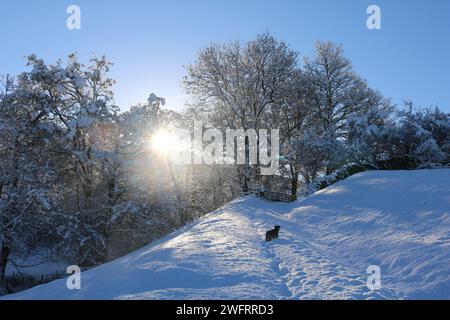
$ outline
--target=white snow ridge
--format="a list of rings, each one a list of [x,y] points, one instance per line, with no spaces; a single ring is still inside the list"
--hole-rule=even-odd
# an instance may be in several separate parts
[[[3,297],[7,299],[427,299],[431,298],[450,299],[450,169],[407,171],[378,171],[359,174],[325,189],[302,201],[287,204],[266,202],[255,197],[240,198],[161,240],[126,256],[82,273],[81,290],[67,290],[65,278],[17,294]],[[381,268],[381,289],[372,291],[367,286],[367,269],[372,264]],[[268,243],[264,241],[265,232],[275,225],[281,225],[280,238]]]

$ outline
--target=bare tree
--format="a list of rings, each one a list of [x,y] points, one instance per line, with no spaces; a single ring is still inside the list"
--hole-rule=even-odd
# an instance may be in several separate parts
[[[280,128],[280,118],[294,119],[287,112],[286,106],[291,101],[287,99],[296,88],[299,72],[297,61],[298,54],[290,49],[284,42],[280,42],[268,34],[261,34],[256,39],[243,45],[237,41],[222,45],[213,45],[201,51],[195,64],[187,68],[187,75],[183,80],[188,93],[192,94],[200,105],[207,105],[211,114],[211,119],[217,127],[249,129],[259,130],[261,128]],[[257,174],[253,171],[251,166],[247,164],[242,171],[242,186],[244,190],[248,188],[251,176]],[[288,125],[283,128],[289,130]],[[293,109],[290,104],[288,108]]]

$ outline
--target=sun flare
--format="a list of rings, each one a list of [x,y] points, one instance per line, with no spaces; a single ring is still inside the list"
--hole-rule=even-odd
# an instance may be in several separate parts
[[[168,154],[176,149],[177,141],[177,140],[173,134],[166,130],[160,130],[154,134],[151,140],[151,147],[156,151],[162,154]]]

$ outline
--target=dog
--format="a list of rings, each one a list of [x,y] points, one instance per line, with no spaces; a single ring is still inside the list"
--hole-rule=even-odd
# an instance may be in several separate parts
[[[279,229],[280,231],[280,227],[281,226],[277,225],[273,229],[266,232],[266,242],[268,242],[274,239],[278,239]]]

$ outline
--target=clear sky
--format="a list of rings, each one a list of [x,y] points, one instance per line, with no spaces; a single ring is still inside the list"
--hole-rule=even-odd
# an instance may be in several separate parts
[[[116,102],[123,110],[140,101],[145,101],[149,93],[153,92],[167,98],[167,107],[181,110],[185,97],[180,81],[185,73],[183,66],[193,62],[198,51],[212,42],[224,42],[236,39],[244,41],[254,38],[258,33],[268,31],[278,38],[284,40],[302,54],[311,54],[316,40],[330,40],[342,43],[346,54],[352,61],[357,72],[375,88],[398,103],[408,98],[422,106],[437,105],[450,113],[450,0],[204,0],[27,0],[0,0],[0,74],[15,74],[25,70],[24,56],[35,53],[49,63],[76,51],[82,61],[86,62],[91,54],[106,54],[115,64],[111,74],[118,82],[115,88]],[[368,30],[366,26],[367,8],[371,3],[381,7],[382,30]],[[70,30],[66,28],[67,6],[75,4],[81,7],[81,30]]]

